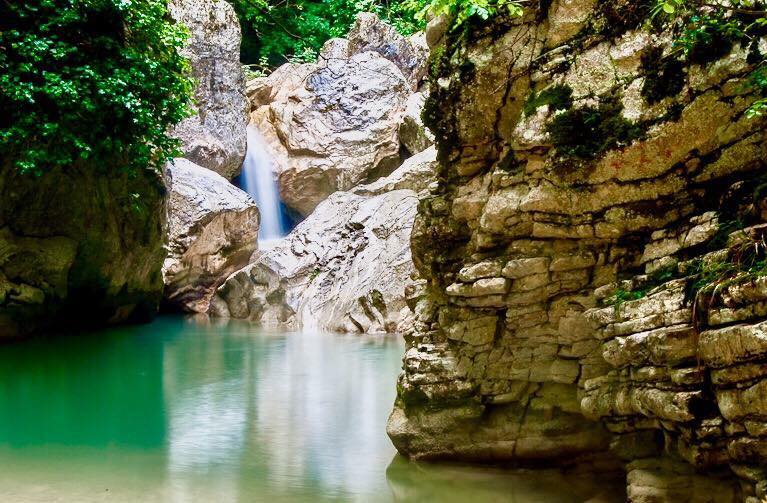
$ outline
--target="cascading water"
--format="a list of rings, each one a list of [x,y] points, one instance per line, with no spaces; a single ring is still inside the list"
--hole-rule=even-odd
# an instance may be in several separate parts
[[[241,181],[242,188],[255,200],[260,211],[261,219],[259,234],[259,240],[274,240],[285,236],[285,229],[282,221],[281,208],[278,188],[272,172],[272,162],[266,144],[258,131],[252,127],[248,127],[247,134],[247,154],[242,168]]]

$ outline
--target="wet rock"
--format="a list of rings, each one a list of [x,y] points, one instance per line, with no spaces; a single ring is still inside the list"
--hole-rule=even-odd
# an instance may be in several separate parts
[[[287,286],[285,280],[263,263],[254,263],[233,273],[217,291],[210,303],[209,314],[214,317],[244,319],[258,324],[266,329],[292,330],[297,328],[294,310],[286,302],[286,296]]]

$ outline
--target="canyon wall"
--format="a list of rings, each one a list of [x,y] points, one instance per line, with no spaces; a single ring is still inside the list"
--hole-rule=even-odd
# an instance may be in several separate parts
[[[764,119],[747,117],[745,111],[755,99],[743,79],[752,69],[754,51],[764,51],[767,44],[718,43],[687,59],[673,45],[675,34],[649,21],[649,2],[557,0],[526,9],[524,18],[504,18],[448,31],[431,53],[430,92],[423,115],[436,136],[439,154],[438,187],[420,201],[411,241],[413,258],[422,280],[407,293],[417,319],[405,337],[408,343],[388,432],[400,452],[413,458],[532,463],[588,463],[626,468],[629,500],[636,501],[733,501],[764,496],[767,420],[763,374],[767,359],[767,336],[762,325],[766,294],[759,271],[743,265],[744,250],[760,248],[766,144]]]

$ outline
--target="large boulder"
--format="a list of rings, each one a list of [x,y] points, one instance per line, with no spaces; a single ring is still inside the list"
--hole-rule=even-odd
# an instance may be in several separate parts
[[[284,330],[292,330],[296,328],[295,310],[286,302],[286,292],[288,288],[285,279],[280,277],[273,269],[263,263],[255,262],[232,274],[219,289],[211,301],[209,315],[216,317],[243,319],[259,324],[262,328]]]
[[[170,0],[168,6],[172,17],[189,28],[190,38],[181,53],[190,59],[193,77],[198,83],[194,94],[196,114],[184,120],[175,127],[173,132],[182,142],[182,149],[184,156],[197,164],[212,170],[229,179],[237,175],[241,167],[246,150],[247,101],[244,93],[245,81],[239,58],[241,31],[234,9],[228,2],[213,0]]]
[[[185,159],[176,159],[167,169],[170,191],[168,204],[169,222],[168,254],[163,267],[166,303],[188,312],[207,312],[210,300],[215,290],[232,272],[245,266],[256,249],[259,226],[259,212],[255,202],[245,193],[214,172],[199,166]]]
[[[428,50],[423,35],[405,38],[374,14],[364,13],[358,15],[347,39],[330,39],[323,47],[317,63],[285,64],[270,75],[247,82],[247,92],[251,113],[250,120],[261,132],[275,160],[274,167],[279,181],[281,197],[290,208],[306,216],[323,200],[336,190],[347,190],[390,173],[400,162],[400,133],[406,137],[404,143],[411,154],[418,153],[434,142],[419,119],[423,98],[407,101],[426,76]]]
[[[268,105],[261,106],[251,114],[251,121],[261,132],[270,148],[278,176],[281,198],[291,208],[305,216],[311,213],[318,204],[336,190],[347,190],[357,185],[390,173],[400,162],[398,130],[401,115],[411,89],[397,65],[375,52],[364,52],[348,58],[330,59],[319,65],[290,65],[277,70],[274,77],[250,87],[254,101],[261,102],[273,99]]]
[[[416,194],[409,190],[399,190],[368,197],[337,191],[326,200],[280,244],[258,257],[255,265],[234,274],[219,289],[210,314],[244,318],[272,325],[275,311],[286,314],[285,304],[296,314],[296,325],[308,329],[364,333],[395,332],[409,319],[409,311],[405,302],[405,288],[414,270],[410,254],[409,239],[417,204]],[[262,301],[268,291],[273,292],[271,303]]]
[[[164,255],[165,217],[164,190],[160,174],[149,169],[130,176],[112,168],[107,174],[95,167],[79,164],[53,170],[40,177],[22,175],[10,162],[4,161],[0,165],[0,315],[0,337],[24,335],[33,331],[66,328],[70,326],[97,326],[124,321],[148,319],[156,312],[162,293],[161,267]]]
[[[429,54],[429,50],[424,33],[419,33],[409,37],[405,37],[398,33],[394,27],[382,21],[376,13],[359,13],[347,37],[349,42],[346,47],[348,56],[365,52],[373,51],[378,53],[395,63],[406,77],[413,90],[417,90],[427,73],[427,62]]]

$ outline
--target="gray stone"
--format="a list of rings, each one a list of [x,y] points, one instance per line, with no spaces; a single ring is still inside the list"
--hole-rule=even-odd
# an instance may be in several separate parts
[[[169,216],[168,253],[163,266],[164,296],[167,303],[184,311],[203,313],[208,311],[210,300],[218,286],[232,273],[248,264],[251,255],[256,250],[259,225],[259,212],[255,202],[245,193],[214,172],[199,166],[185,159],[177,159],[167,167],[169,190],[168,212]]]
[[[228,2],[213,0],[171,0],[168,5],[171,17],[189,27],[190,37],[181,53],[190,59],[193,77],[197,84],[194,96],[196,113],[173,128],[173,134],[181,140],[184,157],[229,179],[239,174],[246,150],[246,132],[248,105],[245,95],[245,80],[240,61],[241,30],[234,9]]]

